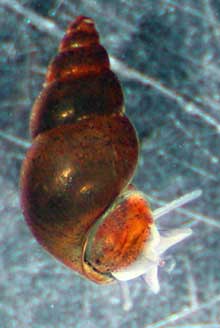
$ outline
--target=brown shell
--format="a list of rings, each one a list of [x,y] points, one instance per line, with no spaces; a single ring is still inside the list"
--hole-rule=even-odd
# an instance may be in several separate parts
[[[39,134],[29,151],[23,165],[21,177],[21,198],[25,216],[35,236],[44,247],[63,262],[77,271],[81,272],[81,265],[80,260],[82,244],[86,232],[91,225],[104,211],[121,191],[125,188],[132,177],[136,165],[138,148],[136,136],[132,126],[126,117],[116,116],[89,118],[64,127],[53,128],[46,133]]]
[[[54,127],[66,124],[71,124],[80,119],[85,118],[91,115],[109,115],[123,112],[123,96],[120,84],[117,78],[113,72],[108,70],[101,74],[85,76],[67,81],[55,81],[44,88],[34,105],[31,120],[30,126],[32,137],[36,137],[38,134]]]
[[[110,70],[107,52],[99,43],[98,34],[91,19],[80,16],[74,22],[70,24],[59,48],[59,52],[49,66],[43,90],[37,99],[33,108],[30,125],[33,143],[24,161],[21,173],[21,203],[24,215],[36,239],[52,254],[69,267],[83,275],[87,275],[83,261],[84,248],[86,235],[96,220],[101,216],[114,200],[127,186],[133,175],[136,166],[138,155],[138,142],[135,130],[123,112],[123,95],[120,84],[114,73]],[[106,282],[110,280],[104,272],[100,273],[90,266],[86,270],[93,270],[90,278],[98,282]]]

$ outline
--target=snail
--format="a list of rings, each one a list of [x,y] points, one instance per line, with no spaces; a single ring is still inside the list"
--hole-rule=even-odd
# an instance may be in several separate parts
[[[176,229],[161,237],[155,222],[155,215],[151,210],[146,195],[136,189],[131,182],[138,160],[139,144],[135,129],[125,114],[123,93],[118,79],[110,68],[109,58],[105,49],[99,42],[99,37],[92,18],[80,16],[70,24],[60,45],[58,53],[49,65],[42,91],[34,103],[30,121],[30,129],[32,144],[27,153],[22,166],[20,184],[22,210],[27,223],[38,242],[54,257],[79,274],[98,284],[105,284],[117,281],[125,281],[144,275],[147,282],[153,291],[157,292],[159,288],[157,273],[161,257],[166,250],[191,234],[191,229]]]

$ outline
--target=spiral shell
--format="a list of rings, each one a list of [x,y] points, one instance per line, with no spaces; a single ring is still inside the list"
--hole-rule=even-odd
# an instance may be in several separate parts
[[[69,27],[60,45],[58,53],[49,65],[43,89],[33,107],[30,124],[30,129],[33,140],[22,167],[21,176],[21,202],[24,215],[32,232],[40,244],[50,253],[70,268],[82,275],[98,283],[107,283],[115,280],[111,273],[127,266],[137,258],[144,246],[144,242],[149,237],[152,215],[147,203],[136,189],[129,185],[134,173],[138,157],[138,142],[135,130],[124,112],[123,93],[118,79],[110,69],[108,54],[99,41],[99,37],[91,18],[79,16]]]

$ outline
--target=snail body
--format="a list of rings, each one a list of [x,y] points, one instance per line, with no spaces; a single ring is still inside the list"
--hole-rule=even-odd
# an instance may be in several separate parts
[[[130,184],[138,159],[138,139],[134,128],[124,113],[123,93],[118,79],[110,69],[109,59],[106,50],[99,44],[99,37],[92,20],[80,15],[68,28],[59,48],[59,54],[50,62],[43,89],[33,107],[30,123],[30,130],[33,141],[24,161],[21,172],[21,204],[25,218],[32,232],[40,244],[50,253],[73,270],[95,282],[104,284],[117,280],[125,280],[133,278],[146,271],[146,264],[141,261],[149,245],[157,234],[151,210],[145,196]]]

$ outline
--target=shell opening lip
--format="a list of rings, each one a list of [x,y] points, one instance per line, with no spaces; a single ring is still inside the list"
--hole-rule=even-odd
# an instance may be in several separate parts
[[[116,280],[113,275],[109,272],[105,273],[99,271],[94,267],[92,265],[88,260],[86,257],[86,253],[88,242],[90,230],[89,228],[85,237],[82,248],[81,261],[82,271],[85,276],[90,280],[91,280],[96,283],[101,284],[105,284],[110,283]]]

